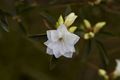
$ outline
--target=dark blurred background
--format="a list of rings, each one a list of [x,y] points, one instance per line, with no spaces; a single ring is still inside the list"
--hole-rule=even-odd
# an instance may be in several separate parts
[[[116,65],[115,60],[120,58],[120,1],[118,0],[102,0],[101,3],[93,5],[90,3],[93,3],[97,0],[0,0],[0,20],[1,18],[0,27],[0,80],[104,80],[98,74],[98,68],[102,68],[107,70],[108,74],[111,74],[114,70]],[[75,25],[79,27],[82,22],[83,19],[88,19],[91,23],[93,25],[98,22],[102,21],[106,21],[107,25],[102,29],[108,33],[104,33],[98,34],[96,38],[103,44],[108,56],[109,62],[109,63],[106,68],[104,61],[100,56],[98,48],[97,49],[96,44],[93,40],[91,43],[91,47],[90,50],[85,48],[87,45],[87,41],[82,38],[80,40],[76,46],[76,53],[71,60],[64,57],[58,58],[60,59],[55,59],[51,56],[47,54],[46,53],[46,47],[43,43],[47,40],[45,35],[46,31],[47,30],[51,29],[55,29],[54,27],[57,20],[61,14],[64,16],[68,15],[70,12],[74,12],[78,15],[78,19],[75,21]],[[86,51],[89,52],[89,56],[86,56]],[[35,36],[33,37],[28,37],[30,36]]]

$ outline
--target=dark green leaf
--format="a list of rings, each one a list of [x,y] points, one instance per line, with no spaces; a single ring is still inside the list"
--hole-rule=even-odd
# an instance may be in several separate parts
[[[12,16],[12,14],[8,12],[4,11],[1,9],[0,8],[0,13],[1,15]]]
[[[51,15],[44,11],[45,12],[40,12],[40,15],[46,19],[53,24],[57,23],[56,22],[55,20]]]
[[[35,7],[27,1],[23,0],[24,1],[16,1],[16,6],[15,6],[17,14],[19,14],[30,11],[31,10]]]
[[[0,24],[3,29],[7,32],[9,32],[8,27],[8,21],[6,16],[2,16],[0,20]]]
[[[36,40],[40,40],[42,38],[46,38],[47,34],[46,36],[46,33],[42,33],[44,34],[40,34],[30,35],[28,37],[33,39]]]
[[[88,40],[86,40],[85,48],[84,53],[85,53],[82,57],[82,61],[85,61],[91,52],[92,46],[92,40],[90,39]]]
[[[107,67],[109,64],[109,59],[108,54],[105,48],[104,49],[104,45],[98,40],[94,40],[96,41],[96,44],[99,50],[100,56],[102,60],[104,68],[107,69]]]
[[[102,34],[109,36],[116,36],[116,35],[110,32],[106,31],[101,31],[101,35]]]
[[[27,29],[26,31],[25,27],[22,22],[18,22],[18,24],[22,32],[26,35],[27,35]]]
[[[57,57],[56,59],[54,55],[53,55],[50,60],[49,69],[52,70],[55,68],[58,60]]]
[[[46,33],[42,33],[44,34],[41,34],[29,35],[30,38],[35,38],[39,37],[46,36]]]

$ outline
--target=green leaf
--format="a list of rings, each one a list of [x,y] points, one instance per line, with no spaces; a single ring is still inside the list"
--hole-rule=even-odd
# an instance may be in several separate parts
[[[47,34],[46,36],[46,33],[42,33],[44,34],[40,34],[30,35],[28,37],[33,39],[36,40],[40,40],[42,38],[46,38]]]
[[[46,19],[47,20],[54,25],[55,25],[56,21],[55,20],[51,15],[44,11],[39,13],[41,14],[40,15]]]
[[[17,14],[21,14],[25,12],[27,12],[31,10],[33,10],[34,6],[28,2],[26,1],[16,1],[15,5],[16,3],[16,6],[15,6]]]
[[[8,12],[4,11],[1,9],[0,8],[0,13],[1,15],[12,16],[12,14]]]
[[[22,22],[18,22],[18,24],[20,28],[23,33],[23,34],[27,35],[28,34],[26,29],[25,28],[25,27]]]
[[[105,48],[104,47],[103,42],[102,44],[99,40],[95,40],[96,42],[96,44],[99,50],[100,56],[102,60],[104,68],[107,69],[107,68],[109,64],[109,59],[108,54]]]
[[[41,34],[29,35],[29,37],[34,38],[39,37],[46,36],[46,33],[42,33],[44,34]]]
[[[3,31],[9,32],[8,27],[8,21],[6,16],[2,16],[0,19],[0,23],[1,27],[5,30]]]
[[[84,53],[86,54],[82,55],[82,59],[80,60],[85,61],[86,61],[87,58],[91,52],[92,46],[92,40],[91,39],[87,40],[86,41]]]
[[[116,36],[116,35],[110,32],[106,31],[102,31],[99,33],[109,36]]]
[[[53,55],[50,60],[49,69],[52,70],[55,68],[58,61],[58,59],[54,57],[56,56]]]

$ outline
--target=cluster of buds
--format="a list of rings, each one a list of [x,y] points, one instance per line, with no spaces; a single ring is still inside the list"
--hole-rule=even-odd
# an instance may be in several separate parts
[[[101,3],[103,1],[101,0],[89,0],[88,3],[89,4],[93,6],[93,5],[97,5]]]
[[[84,22],[84,26],[83,24],[82,28],[84,32],[84,36],[83,34],[85,40],[86,39],[90,39],[95,37],[95,34],[99,32],[106,24],[106,22],[99,22],[97,23],[92,27],[91,23],[86,19],[82,22]]]
[[[65,20],[62,15],[59,17],[58,22],[56,22],[56,26],[57,28],[62,24],[63,24],[67,27],[69,32],[74,32],[77,28],[77,26],[71,26],[74,22],[77,17],[78,16],[74,14],[76,13],[71,12],[73,13],[70,13],[67,17],[66,15]]]

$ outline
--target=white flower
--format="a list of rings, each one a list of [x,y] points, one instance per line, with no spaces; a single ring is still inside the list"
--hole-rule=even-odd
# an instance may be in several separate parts
[[[59,56],[64,56],[68,58],[71,58],[73,54],[75,51],[74,45],[77,43],[80,38],[80,37],[68,31],[65,25],[63,24],[59,26],[57,30],[48,30],[47,33],[48,41],[47,41],[44,43],[47,47],[47,53],[51,55],[53,55],[57,58],[61,57]]]
[[[114,76],[114,78],[116,78],[120,76],[120,60],[116,60],[117,64],[117,65],[113,74]]]

